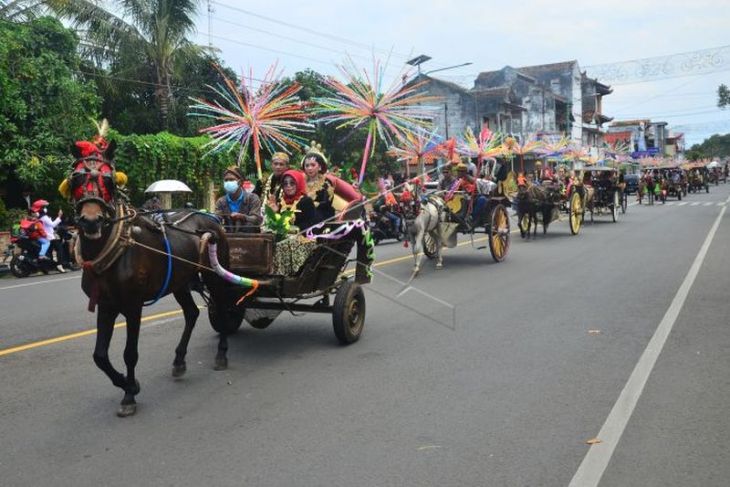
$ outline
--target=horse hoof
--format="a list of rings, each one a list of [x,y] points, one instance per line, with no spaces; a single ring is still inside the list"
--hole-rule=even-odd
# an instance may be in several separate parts
[[[182,364],[180,365],[174,365],[172,371],[172,375],[174,378],[178,378],[183,376],[186,372],[186,364]]]
[[[443,268],[443,264],[441,263],[437,263],[435,267],[437,268],[435,269],[441,269]]]
[[[226,370],[228,367],[228,361],[226,357],[216,357],[215,361],[214,370],[219,371]]]
[[[117,412],[117,416],[120,417],[126,417],[134,415],[136,412],[137,407],[136,403],[131,403],[133,404],[125,404],[121,405]]]

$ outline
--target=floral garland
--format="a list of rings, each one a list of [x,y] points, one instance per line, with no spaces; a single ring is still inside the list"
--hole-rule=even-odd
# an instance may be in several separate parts
[[[362,218],[357,220],[349,221],[344,223],[332,231],[320,234],[314,234],[315,231],[325,228],[326,224],[325,222],[317,224],[306,230],[306,238],[313,240],[317,239],[338,240],[350,234],[353,230],[366,228],[366,223]]]
[[[326,223],[323,222],[313,226],[306,231],[305,237],[310,240],[322,239],[329,240],[338,240],[347,236],[357,229],[361,232],[361,240],[359,244],[364,250],[364,257],[367,264],[359,263],[365,265],[367,276],[371,280],[373,276],[372,265],[375,259],[375,243],[369,227],[364,219],[349,221],[342,224],[333,230],[326,233],[318,234],[313,233],[317,230],[325,229]],[[358,250],[358,257],[360,254],[360,250]]]

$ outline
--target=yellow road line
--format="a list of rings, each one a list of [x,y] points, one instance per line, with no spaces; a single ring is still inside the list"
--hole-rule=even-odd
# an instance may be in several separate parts
[[[97,333],[97,329],[92,329],[39,341],[33,342],[10,348],[4,349],[0,349],[0,356],[8,355],[44,346],[62,342],[95,334]],[[141,322],[144,322],[182,314],[182,310],[176,310],[172,311],[164,312],[141,318]],[[126,326],[126,322],[119,322],[114,325],[114,328],[121,328]]]
[[[96,334],[97,329],[91,329],[44,340],[33,342],[18,346],[4,349],[0,349],[0,357],[16,353],[58,343]],[[182,314],[182,309],[160,313],[141,318],[141,322],[144,322]],[[379,267],[401,262],[413,258],[411,254],[410,255],[394,258],[380,262],[375,263],[374,266]],[[114,328],[121,328],[126,326],[126,322],[119,322],[114,325]],[[457,243],[457,247],[471,244],[471,240]],[[474,243],[480,242],[488,240],[488,237],[482,237],[474,240]],[[514,229],[511,233],[515,233]]]

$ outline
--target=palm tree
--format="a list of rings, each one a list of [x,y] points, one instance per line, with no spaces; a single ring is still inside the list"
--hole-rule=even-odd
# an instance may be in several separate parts
[[[31,20],[42,14],[44,11],[44,0],[0,0],[0,19],[1,19],[13,22],[23,22]]]
[[[141,54],[140,64],[147,64],[152,71],[155,82],[155,98],[163,128],[167,128],[170,105],[173,100],[172,83],[176,66],[184,65],[184,59],[202,54],[204,48],[194,44],[187,38],[195,29],[194,17],[200,0],[116,0],[111,4],[93,0],[48,0],[47,4],[58,15],[69,20],[80,33],[86,53],[98,66],[106,66],[122,52]]]

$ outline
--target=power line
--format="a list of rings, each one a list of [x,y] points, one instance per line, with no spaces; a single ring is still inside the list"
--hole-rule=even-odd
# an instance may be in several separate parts
[[[295,42],[301,45],[305,45],[330,52],[340,55],[346,55],[352,58],[358,58],[367,61],[372,61],[372,58],[362,55],[350,53],[345,50],[340,50],[330,47],[324,46],[268,31],[217,17],[214,17],[216,21],[261,33],[289,41]],[[392,65],[387,65],[383,67],[383,71],[393,73],[396,69],[399,76],[403,73],[403,69]],[[247,46],[268,51],[274,51],[271,48],[258,45],[250,44]],[[284,55],[297,57],[301,57],[300,55],[285,51],[279,50],[275,50]],[[326,65],[337,66],[335,62],[319,60],[315,61]],[[240,42],[236,41],[231,40],[231,42]]]
[[[298,39],[274,33],[266,30],[253,27],[216,17],[214,17],[216,21],[235,26],[244,28],[252,31],[266,34],[286,40],[295,42],[319,49],[338,54],[344,54],[346,51],[340,51],[331,47],[323,46]],[[367,59],[367,57],[354,54],[351,56]]]
[[[310,62],[314,62],[320,64],[331,65],[334,63],[327,62],[312,58],[279,50],[266,47],[229,38],[212,34],[210,34],[210,37],[224,41],[233,43],[266,51],[271,52],[277,54],[289,56],[294,57],[305,60]]]
[[[356,47],[374,51],[378,51],[389,54],[393,54],[404,59],[408,59],[411,55],[408,55],[374,47],[363,43],[342,37],[321,32],[313,29],[277,19],[260,14],[238,7],[236,7],[222,3],[216,0],[210,0],[214,4],[234,11],[270,22],[305,32],[310,34]]]

